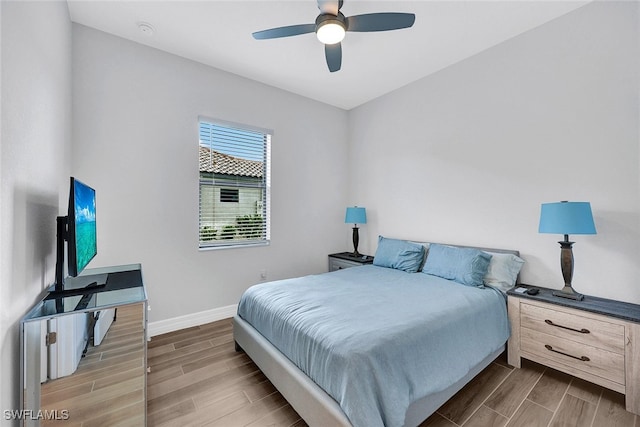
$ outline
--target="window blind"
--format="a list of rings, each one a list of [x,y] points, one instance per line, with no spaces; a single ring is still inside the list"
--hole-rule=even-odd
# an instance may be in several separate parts
[[[271,133],[247,127],[199,119],[199,248],[269,243],[270,237],[270,153]]]

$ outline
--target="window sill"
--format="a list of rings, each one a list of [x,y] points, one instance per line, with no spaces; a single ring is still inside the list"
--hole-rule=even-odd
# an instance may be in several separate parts
[[[256,247],[269,246],[271,241],[267,240],[267,241],[244,243],[221,244],[217,244],[209,246],[204,246],[197,248],[201,251],[221,250],[228,249],[236,249],[241,248]]]

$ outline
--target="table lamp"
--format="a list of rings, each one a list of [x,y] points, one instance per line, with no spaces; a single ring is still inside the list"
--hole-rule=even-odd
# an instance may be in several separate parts
[[[572,250],[572,246],[574,242],[569,241],[569,234],[596,234],[596,231],[590,204],[589,202],[572,202],[564,201],[555,203],[545,203],[541,205],[541,210],[539,228],[539,233],[564,234],[564,240],[559,242],[561,249],[561,269],[565,284],[562,290],[553,292],[554,296],[579,300],[583,300],[583,295],[578,293],[571,286],[574,262]]]
[[[345,223],[350,223],[354,224],[353,231],[353,239],[354,251],[352,255],[355,257],[359,257],[362,255],[358,252],[359,234],[357,224],[366,224],[366,209],[363,207],[347,207],[345,219]]]

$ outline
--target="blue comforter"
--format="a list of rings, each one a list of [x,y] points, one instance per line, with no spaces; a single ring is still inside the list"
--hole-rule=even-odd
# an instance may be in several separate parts
[[[341,270],[324,274],[259,284],[247,289],[240,301],[237,314],[247,321],[314,381],[338,402],[355,427],[403,426],[406,409],[414,401],[446,388],[466,375],[472,367],[505,343],[510,335],[504,296],[494,289],[464,286],[448,280],[420,273],[411,273],[371,265]]]

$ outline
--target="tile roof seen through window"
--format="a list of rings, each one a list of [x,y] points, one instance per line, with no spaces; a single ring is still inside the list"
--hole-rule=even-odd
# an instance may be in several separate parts
[[[199,168],[200,172],[205,172],[230,175],[254,177],[263,177],[263,162],[243,159],[218,152],[207,147],[199,146]]]

